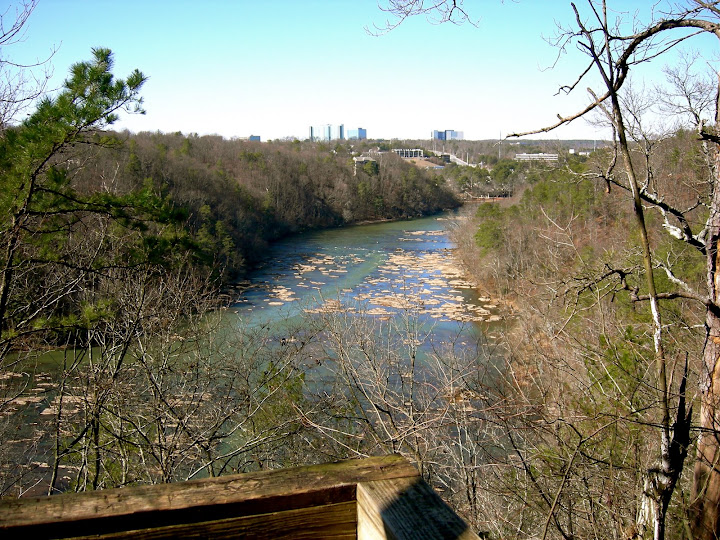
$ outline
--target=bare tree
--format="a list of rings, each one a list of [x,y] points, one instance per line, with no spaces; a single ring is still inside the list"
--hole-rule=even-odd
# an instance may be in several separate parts
[[[467,22],[471,24],[476,24],[470,17],[464,6],[464,0],[388,0],[386,5],[379,3],[380,9],[392,16],[383,25],[373,25],[372,29],[368,27],[365,28],[367,32],[373,35],[378,35],[386,33],[397,27],[410,17],[421,15],[426,17],[428,21],[437,24],[449,22],[455,24],[461,24]]]
[[[566,33],[567,40],[575,40],[591,59],[588,69],[593,68],[600,74],[605,88],[584,111],[567,118],[562,118],[555,126],[562,125],[597,108],[602,109],[611,121],[616,135],[616,148],[624,168],[623,181],[618,181],[612,171],[607,181],[621,185],[629,192],[640,236],[640,246],[642,250],[646,293],[643,297],[649,303],[653,321],[656,364],[655,382],[661,407],[660,418],[660,453],[658,465],[648,469],[644,494],[649,498],[638,518],[641,530],[645,523],[653,522],[654,538],[665,538],[665,520],[670,499],[682,471],[689,444],[690,413],[685,406],[685,376],[681,381],[677,391],[680,398],[673,421],[669,400],[672,392],[668,385],[667,363],[663,321],[654,274],[654,255],[647,229],[644,205],[649,204],[658,208],[666,218],[672,216],[675,222],[668,227],[672,232],[682,231],[681,237],[707,256],[708,295],[696,294],[685,284],[670,296],[695,298],[707,306],[707,336],[712,336],[719,328],[716,312],[718,304],[715,289],[715,255],[720,224],[714,216],[717,211],[716,193],[719,180],[716,173],[707,191],[710,214],[703,231],[694,234],[689,225],[689,210],[673,207],[653,192],[652,167],[645,167],[645,178],[639,177],[637,164],[632,155],[632,136],[637,130],[633,129],[635,119],[628,111],[639,113],[637,106],[631,109],[624,106],[620,92],[632,67],[638,63],[651,60],[688,36],[665,38],[665,32],[688,28],[698,31],[720,33],[714,20],[719,12],[715,4],[696,2],[695,6],[663,18],[628,36],[618,32],[609,19],[607,4],[603,2],[599,7],[590,2],[591,16],[587,22],[573,3],[578,30]],[[701,495],[696,489],[698,515],[696,530],[698,534],[715,534],[720,525],[714,509],[717,497],[706,491]],[[708,483],[711,469],[707,467],[708,453],[715,456],[717,443],[708,444],[709,432],[700,437],[695,485]],[[705,382],[703,388],[705,397],[701,414],[701,427],[714,434],[715,400],[712,383]],[[717,358],[712,340],[708,339],[705,349],[706,380],[714,371]],[[715,135],[699,126],[701,138],[712,139]],[[650,138],[642,137],[648,155]],[[569,88],[575,88],[582,76]],[[708,19],[693,18],[704,14]]]
[[[38,0],[24,0],[14,5],[9,5],[0,15],[0,63],[0,133],[17,119],[18,114],[29,106],[45,92],[46,86],[51,74],[48,63],[55,51],[51,50],[47,58],[34,60],[26,63],[20,63],[11,59],[5,52],[10,47],[24,40],[28,20],[37,5]]]
[[[295,440],[303,427],[297,409],[302,407],[302,379],[305,362],[304,349],[313,340],[306,327],[298,340],[290,328],[286,345],[279,344],[266,325],[246,329],[223,309],[212,280],[188,264],[172,273],[158,268],[123,269],[126,278],[100,280],[95,291],[86,290],[88,296],[106,294],[113,298],[114,317],[99,319],[89,326],[87,347],[70,349],[51,408],[55,425],[55,445],[49,491],[100,489],[136,483],[160,483],[294,464],[296,454],[307,457]]]
[[[557,123],[512,137],[550,131],[595,111],[603,111],[613,127],[615,152],[603,177],[608,186],[621,186],[628,194],[635,217],[642,256],[643,294],[635,293],[634,300],[647,302],[653,323],[655,373],[652,382],[660,406],[659,419],[660,443],[657,463],[646,471],[645,501],[637,518],[641,531],[652,523],[654,538],[664,538],[667,507],[684,466],[689,443],[690,415],[685,402],[686,377],[682,377],[675,390],[670,387],[668,377],[667,338],[660,301],[682,298],[699,302],[706,312],[701,390],[703,395],[693,497],[695,512],[693,526],[695,538],[714,538],[720,531],[720,478],[716,465],[720,457],[718,389],[720,382],[720,308],[717,257],[720,234],[720,187],[717,126],[720,122],[719,92],[714,94],[710,126],[698,113],[694,115],[698,137],[707,143],[708,181],[696,205],[685,207],[673,204],[654,190],[653,168],[638,162],[632,154],[636,144],[644,145],[644,155],[649,156],[658,138],[639,131],[642,105],[624,91],[630,74],[639,64],[657,60],[679,44],[697,35],[710,33],[720,38],[720,5],[714,1],[694,0],[650,13],[651,21],[643,23],[635,19],[629,29],[621,18],[613,19],[607,2],[590,0],[582,4],[570,3],[574,16],[574,27],[562,31],[556,44],[563,49],[575,46],[589,57],[587,64],[576,80],[560,89],[567,93],[573,92],[593,74],[600,76],[601,90],[590,90],[591,100],[587,106],[573,114],[559,117]],[[657,262],[648,228],[646,206],[655,209],[662,215],[665,230],[698,251],[706,259],[706,282],[703,290],[697,290]],[[682,91],[668,98],[677,110],[692,115],[708,107],[710,98],[702,93],[708,89],[681,78],[674,72],[676,82],[681,82]],[[655,268],[661,266],[676,287],[675,291],[659,292],[655,276]],[[402,6],[391,4],[390,9],[401,19],[412,13],[413,2],[402,2]],[[701,205],[708,211],[705,220],[699,228],[693,225],[692,212]],[[673,410],[672,395],[679,396]],[[450,4],[443,1],[442,5],[446,10]]]

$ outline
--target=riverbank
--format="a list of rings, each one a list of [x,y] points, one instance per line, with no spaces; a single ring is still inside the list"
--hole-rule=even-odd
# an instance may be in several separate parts
[[[504,291],[500,290],[492,275],[500,270],[488,266],[493,262],[482,258],[475,240],[475,235],[477,231],[477,220],[475,216],[477,205],[463,205],[454,218],[455,226],[449,229],[449,235],[455,246],[454,255],[460,268],[468,280],[472,282],[479,295],[492,298],[503,318],[511,318],[516,311],[514,300]]]

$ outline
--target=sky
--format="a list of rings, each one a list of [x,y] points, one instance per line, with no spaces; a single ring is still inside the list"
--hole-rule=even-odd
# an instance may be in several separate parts
[[[142,90],[146,115],[124,115],[113,127],[134,132],[150,131],[217,134],[227,138],[259,135],[263,141],[287,137],[308,138],[310,125],[344,124],[346,129],[365,128],[369,138],[400,139],[428,139],[433,129],[463,131],[466,139],[494,139],[509,133],[541,128],[582,108],[589,98],[584,86],[569,96],[557,95],[559,86],[573,82],[584,67],[587,58],[574,49],[562,55],[546,40],[557,34],[557,24],[573,22],[569,0],[464,0],[476,25],[434,24],[421,15],[408,20],[385,35],[372,35],[365,29],[383,25],[388,17],[378,6],[378,0],[40,0],[26,26],[22,41],[2,50],[2,56],[24,64],[49,57],[53,75],[50,87],[59,88],[73,63],[90,58],[92,47],[108,47],[114,52],[116,76],[125,78],[136,67],[149,77]],[[609,133],[581,119],[545,137],[559,139],[603,139]],[[646,16],[658,0],[625,0],[618,3],[626,13]],[[0,0],[0,11],[10,17],[16,0]],[[659,66],[646,77],[658,77]]]

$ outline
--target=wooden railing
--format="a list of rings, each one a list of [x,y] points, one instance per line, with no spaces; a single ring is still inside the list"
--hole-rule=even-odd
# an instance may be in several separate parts
[[[235,538],[301,539],[318,538],[347,539],[478,539],[477,535],[451,510],[419,475],[416,469],[402,457],[393,455],[335,463],[251,473],[170,484],[123,488],[37,498],[0,500],[0,539],[70,538]]]

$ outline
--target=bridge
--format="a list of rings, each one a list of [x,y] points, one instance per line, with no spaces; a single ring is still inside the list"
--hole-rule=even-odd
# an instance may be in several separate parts
[[[457,164],[457,165],[474,167],[478,166],[475,164],[471,164],[465,161],[453,154],[449,154],[450,160],[453,163]]]

